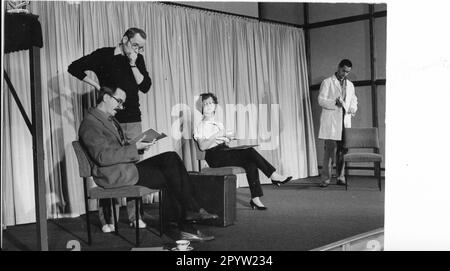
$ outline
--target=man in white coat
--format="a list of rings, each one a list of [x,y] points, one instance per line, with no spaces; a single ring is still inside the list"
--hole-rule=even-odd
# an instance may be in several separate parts
[[[355,114],[357,110],[357,100],[353,83],[346,78],[352,68],[351,60],[345,59],[339,63],[336,73],[330,77],[326,78],[322,83],[320,87],[320,92],[318,98],[318,102],[322,109],[320,122],[319,139],[324,139],[324,154],[322,170],[322,180],[321,187],[325,187],[330,184],[333,158],[336,157],[337,180],[337,184],[341,185],[345,185],[344,165],[343,158],[344,153],[343,142],[345,128],[351,128],[351,119]]]

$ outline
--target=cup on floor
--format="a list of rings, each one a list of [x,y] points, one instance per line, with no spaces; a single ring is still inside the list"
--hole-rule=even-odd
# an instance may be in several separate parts
[[[176,241],[177,247],[177,249],[180,251],[186,251],[188,248],[190,244],[190,241],[186,240],[178,240]]]

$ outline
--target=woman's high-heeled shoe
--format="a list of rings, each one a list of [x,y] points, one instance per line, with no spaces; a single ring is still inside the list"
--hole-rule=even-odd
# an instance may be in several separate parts
[[[289,183],[288,182],[292,180],[292,176],[287,177],[283,182],[282,180],[281,184]]]
[[[287,177],[285,180],[282,181],[278,181],[274,180],[271,179],[272,184],[278,187],[282,184],[284,184],[292,180],[292,176]]]
[[[259,206],[254,203],[252,199],[250,201],[250,205],[253,210],[257,209],[258,210],[267,210],[267,207],[263,206]]]
[[[272,184],[277,187],[279,187],[281,183],[281,181],[279,181],[271,180]]]

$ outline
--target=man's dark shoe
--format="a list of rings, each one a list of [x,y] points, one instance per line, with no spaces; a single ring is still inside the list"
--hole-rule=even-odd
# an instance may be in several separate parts
[[[208,213],[205,209],[201,208],[200,208],[199,212],[187,212],[186,219],[188,221],[195,221],[202,220],[217,219],[218,217],[218,215]]]
[[[217,219],[218,217],[218,215],[216,214],[212,214],[207,212],[205,209],[201,208],[200,207],[199,213],[202,219],[202,220],[213,219]]]
[[[215,238],[214,236],[205,234],[199,230],[196,230],[196,234],[184,231],[180,231],[180,236],[179,238],[184,240],[188,240],[192,242],[200,242],[214,240]]]

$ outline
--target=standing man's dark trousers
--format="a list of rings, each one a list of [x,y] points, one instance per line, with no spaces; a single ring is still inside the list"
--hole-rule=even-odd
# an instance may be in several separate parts
[[[336,141],[336,172],[338,179],[344,179],[345,177],[345,165],[344,160],[343,158],[347,151],[344,147],[345,129],[343,126],[342,132],[342,136],[340,141]]]
[[[183,222],[186,216],[186,211],[198,212],[200,208],[196,201],[192,198],[192,188],[189,181],[189,176],[180,157],[174,152],[166,152],[146,159],[136,164],[139,175],[139,179],[136,185],[145,186],[152,189],[167,188],[164,197],[164,211],[165,222]]]
[[[342,127],[342,133],[341,140],[337,140],[325,139],[324,142],[324,155],[322,171],[322,180],[330,180],[332,175],[333,161],[335,161],[336,167],[336,175],[339,180],[344,180],[345,176],[345,164],[343,158],[347,151],[344,147],[345,129],[346,128]]]
[[[232,166],[241,167],[245,169],[248,182],[252,198],[263,196],[263,193],[260,182],[258,169],[262,171],[268,178],[277,170],[253,148],[243,149],[231,149],[225,145],[219,145],[206,151],[205,159],[210,167],[221,167]]]

